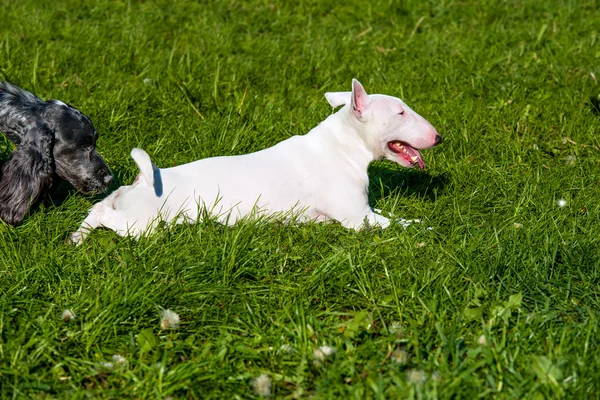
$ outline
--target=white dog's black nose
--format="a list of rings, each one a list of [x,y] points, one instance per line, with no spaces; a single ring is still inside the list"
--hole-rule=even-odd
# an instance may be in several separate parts
[[[443,139],[443,138],[440,134],[436,135],[435,141],[435,145],[437,145],[441,143],[442,143]]]

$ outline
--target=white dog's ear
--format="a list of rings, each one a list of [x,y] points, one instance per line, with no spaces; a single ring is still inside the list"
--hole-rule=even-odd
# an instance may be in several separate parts
[[[352,84],[351,107],[353,113],[358,120],[364,121],[366,114],[370,104],[370,98],[361,84],[357,79],[353,79]]]
[[[336,108],[350,103],[351,99],[352,92],[326,92],[325,96],[330,105],[334,108]]]

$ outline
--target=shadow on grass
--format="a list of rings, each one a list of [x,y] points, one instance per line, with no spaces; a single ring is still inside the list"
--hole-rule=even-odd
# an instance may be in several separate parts
[[[589,99],[590,105],[591,110],[595,115],[600,116],[600,94],[599,94],[595,96],[591,96]]]
[[[92,203],[96,203],[102,200],[121,186],[131,184],[133,181],[129,176],[126,169],[119,169],[111,168],[113,175],[113,181],[106,190],[100,193],[91,194],[91,193],[86,194],[77,190],[68,182],[61,179],[56,182],[50,191],[49,196],[45,197],[43,201],[46,204],[52,204],[56,206],[60,205],[65,202],[68,197],[72,195],[82,195],[88,197]]]
[[[370,186],[369,187],[369,204],[373,204],[379,199],[394,193],[402,192],[407,197],[415,196],[430,201],[434,201],[436,197],[436,193],[444,188],[448,182],[447,176],[443,174],[434,176],[427,173],[422,173],[415,170],[402,169],[402,170],[393,169],[383,164],[375,164],[369,167]]]

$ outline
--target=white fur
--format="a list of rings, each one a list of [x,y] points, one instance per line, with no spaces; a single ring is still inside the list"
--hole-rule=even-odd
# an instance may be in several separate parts
[[[370,210],[367,196],[368,182],[367,167],[373,160],[387,158],[407,167],[415,167],[416,161],[408,162],[395,154],[386,146],[389,141],[400,140],[416,149],[432,147],[437,143],[437,133],[433,126],[399,99],[383,95],[367,95],[360,83],[353,79],[353,92],[326,93],[326,98],[333,107],[344,106],[305,135],[292,137],[264,150],[245,155],[208,158],[172,168],[158,169],[152,164],[148,155],[142,149],[133,149],[131,154],[140,169],[140,174],[132,185],[121,187],[93,208],[78,230],[71,235],[72,242],[79,244],[92,229],[102,226],[113,230],[121,236],[131,235],[136,237],[152,231],[158,221],[192,222],[201,219],[206,212],[223,224],[231,224],[250,215],[296,215],[299,221],[339,221],[344,227],[358,229],[366,224],[387,227],[390,220]]]

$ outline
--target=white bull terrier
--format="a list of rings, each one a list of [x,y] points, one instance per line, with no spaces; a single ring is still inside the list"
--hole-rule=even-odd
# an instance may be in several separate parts
[[[242,218],[252,215],[288,215],[293,211],[296,221],[338,221],[346,228],[359,229],[366,225],[378,225],[384,229],[391,223],[388,219],[372,211],[368,203],[368,166],[372,161],[386,158],[408,168],[417,166],[423,170],[424,162],[418,150],[432,147],[441,142],[442,138],[430,123],[411,109],[400,99],[384,95],[368,95],[357,80],[352,81],[352,92],[336,92],[324,94],[333,108],[344,106],[305,135],[292,137],[264,150],[245,155],[208,158],[172,168],[160,169],[154,166],[146,152],[135,147],[130,154],[141,171],[132,185],[121,187],[101,202],[95,205],[78,230],[71,235],[72,242],[79,245],[92,229],[102,226],[111,229],[121,236],[138,236],[152,231],[160,221],[181,223],[197,221],[208,215],[229,226]]]

